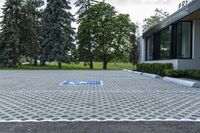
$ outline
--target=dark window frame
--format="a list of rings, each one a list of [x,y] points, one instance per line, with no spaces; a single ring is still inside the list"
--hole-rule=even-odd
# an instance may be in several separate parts
[[[177,44],[176,46],[177,42],[177,24],[172,24],[172,28],[171,41],[171,59],[177,59]]]
[[[159,38],[157,39],[154,39],[154,43],[153,41],[154,45],[154,57],[155,55],[154,61],[165,60],[171,60],[172,58],[171,54],[172,52],[172,28],[171,30],[170,27],[172,25],[170,25],[166,27],[153,34],[154,36],[154,38],[157,37]],[[160,51],[161,43],[160,45],[161,41],[161,32],[165,31],[166,29],[170,29],[170,33],[171,34],[170,37],[171,40],[169,41],[171,42],[170,45],[170,51],[169,55],[170,53],[170,58],[168,59],[161,59],[160,56],[161,58],[160,54],[161,52]]]
[[[154,39],[154,35],[151,36],[146,38],[145,41],[146,42],[145,47],[145,52],[146,56],[145,54],[145,60],[148,61],[154,61]],[[149,60],[149,59],[148,55],[150,51],[147,50],[150,50],[152,46],[150,45],[153,45],[153,50],[151,51],[152,53],[151,52],[152,56],[152,60]],[[148,40],[150,39],[150,44],[148,44]],[[152,38],[153,40],[151,40]]]
[[[160,33],[158,32],[159,33],[155,33],[154,36],[154,60],[159,60],[160,58]]]
[[[157,32],[156,32],[152,35],[153,37],[153,60],[148,60],[148,48],[147,50],[148,46],[147,47],[148,43],[148,39],[152,37],[151,36],[146,38],[145,37],[146,47],[145,51],[146,55],[145,60],[148,61],[164,60],[179,59],[193,59],[193,21],[189,20],[185,20],[183,21],[179,21],[162,29]],[[178,30],[178,25],[180,22],[181,26],[181,39],[182,37],[182,22],[190,22],[191,30],[190,28],[191,32],[190,37],[191,37],[190,44],[190,58],[179,58],[178,55],[178,46],[177,42],[178,38],[177,34]],[[167,29],[168,29],[169,27],[171,36],[170,51],[170,58],[168,59],[160,59],[160,46],[161,40],[160,42],[161,36],[161,32]],[[156,38],[157,37],[159,38]]]
[[[175,24],[176,26],[176,34],[175,39],[176,37],[176,44],[175,42],[176,47],[176,59],[193,59],[193,21],[189,20],[183,20],[185,21],[180,21]],[[182,23],[185,22],[190,22],[191,29],[189,30],[191,30],[190,39],[191,37],[190,42],[190,56],[191,57],[187,58],[178,57],[178,52],[177,51],[178,51],[177,36],[178,29],[177,29],[179,22],[181,25],[181,40],[182,38]]]
[[[148,56],[147,58],[148,54],[147,52],[148,52],[147,46],[148,44],[148,38],[145,38],[145,45],[146,43],[145,48],[145,61],[148,61]]]
[[[157,60],[171,60],[172,59],[171,55],[172,51],[171,46],[172,48],[172,37],[171,39],[172,33],[172,28],[171,25],[168,26],[164,28],[158,32],[160,39],[159,37],[160,43],[160,48],[161,46],[161,32],[163,32],[167,30],[168,28],[170,32],[170,44],[169,48],[170,46],[170,51],[169,52],[170,58],[168,59],[161,59],[161,54],[159,55],[159,59]],[[161,49],[159,49],[159,53],[161,53]],[[171,28],[170,29],[170,27],[171,27]]]

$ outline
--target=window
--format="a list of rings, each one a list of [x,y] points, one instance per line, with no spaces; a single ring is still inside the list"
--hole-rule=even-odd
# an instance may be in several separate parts
[[[160,33],[155,33],[154,36],[154,60],[159,60],[160,58]]]
[[[190,22],[181,22],[177,24],[177,57],[180,59],[188,59],[193,57],[191,57],[192,46],[191,48],[192,44],[191,45],[192,41],[192,23]]]
[[[153,42],[153,36],[149,37],[151,38],[147,38],[146,42],[147,40],[146,45],[146,60],[149,61],[153,60],[153,47],[154,49]]]
[[[178,59],[191,59],[192,57],[192,22],[190,21],[182,21],[175,24],[173,24],[170,26],[159,32],[154,33],[152,36],[146,39],[146,59],[147,61],[156,60]]]
[[[171,50],[170,52],[171,48],[171,31],[169,27],[164,30],[160,32],[160,59],[170,59],[171,57]]]

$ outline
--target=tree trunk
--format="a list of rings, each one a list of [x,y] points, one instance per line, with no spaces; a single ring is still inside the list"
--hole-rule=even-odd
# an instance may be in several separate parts
[[[87,66],[87,64],[88,63],[84,62],[84,66]]]
[[[38,66],[37,59],[36,57],[34,60],[34,66]]]
[[[91,59],[90,64],[90,69],[93,69],[93,61]]]
[[[91,50],[91,45],[89,45],[89,54],[88,52],[89,56],[89,63],[90,69],[93,69],[93,58]]]
[[[107,70],[107,59],[106,55],[104,55],[103,60],[103,70]]]
[[[40,66],[45,66],[46,65],[46,61],[42,60],[40,60]]]
[[[62,65],[61,61],[58,61],[58,69],[62,69]]]

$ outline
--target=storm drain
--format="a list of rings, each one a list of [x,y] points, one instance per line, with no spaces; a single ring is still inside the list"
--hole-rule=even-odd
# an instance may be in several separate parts
[[[99,80],[67,80],[63,82],[59,85],[75,86],[85,85],[89,85],[90,87],[90,85],[99,86],[103,86],[103,82]]]

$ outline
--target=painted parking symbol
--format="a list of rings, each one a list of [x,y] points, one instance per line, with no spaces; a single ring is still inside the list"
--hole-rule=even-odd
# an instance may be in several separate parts
[[[62,85],[75,86],[82,85],[98,85],[103,86],[103,82],[99,80],[67,80],[63,82],[59,85]]]

